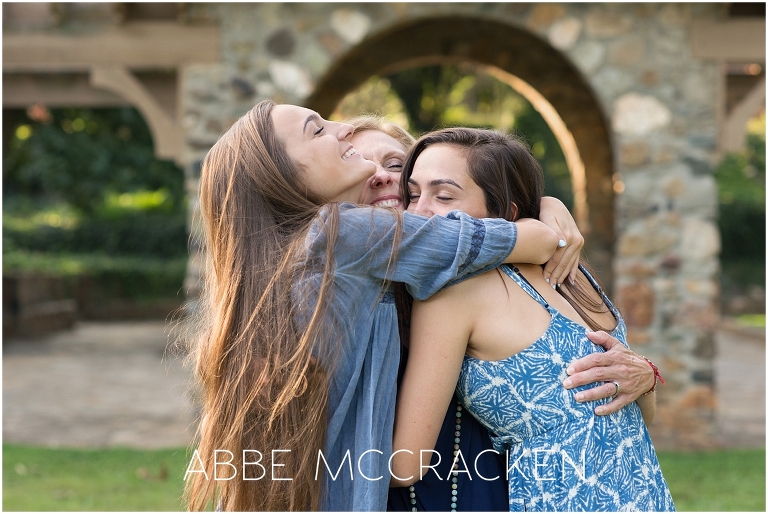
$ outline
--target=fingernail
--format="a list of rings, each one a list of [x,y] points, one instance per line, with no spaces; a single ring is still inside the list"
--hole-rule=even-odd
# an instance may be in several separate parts
[[[548,284],[550,282],[549,278],[545,278],[545,280]]]
[[[575,396],[576,401],[580,402],[583,401],[584,397],[585,396],[581,393],[580,393],[576,395]]]
[[[571,285],[575,285],[575,280],[570,280]]]
[[[556,289],[556,284],[553,284],[552,287],[554,289]]]
[[[572,380],[570,379],[566,379],[563,383],[564,387],[568,388],[572,386]]]
[[[568,367],[566,371],[566,372],[568,375],[572,375],[575,371],[576,370],[572,367]]]
[[[558,242],[558,247],[562,248],[566,246],[566,241],[564,239],[560,239]]]
[[[595,413],[598,415],[602,415],[604,413],[604,409],[599,407],[595,409]]]

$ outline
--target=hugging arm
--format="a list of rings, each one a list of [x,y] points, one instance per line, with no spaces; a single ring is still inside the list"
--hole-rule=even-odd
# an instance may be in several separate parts
[[[403,212],[402,230],[398,237],[394,213],[381,208],[357,208],[344,203],[339,207],[340,215],[339,231],[334,254],[337,273],[355,275],[363,268],[368,275],[379,279],[405,283],[415,299],[426,299],[447,285],[494,268],[504,262],[544,262],[557,246],[557,235],[537,220],[522,220],[518,224],[499,219],[475,219],[459,211],[450,212],[447,217],[439,216],[428,218]],[[324,255],[327,240],[321,218],[312,228],[308,237],[313,242],[311,250],[315,257]]]
[[[654,371],[645,359],[628,349],[615,338],[602,331],[588,333],[589,339],[594,343],[604,347],[607,351],[603,353],[594,353],[573,362],[567,369],[569,376],[562,384],[568,389],[587,384],[602,382],[602,384],[580,392],[575,397],[577,401],[582,402],[611,397],[615,392],[616,388],[612,381],[620,383],[620,392],[609,403],[596,408],[595,413],[599,415],[608,415],[637,400],[647,425],[651,422],[655,414],[655,392],[639,398],[654,386],[655,380]]]
[[[543,264],[549,261],[558,248],[558,237],[555,231],[540,221],[533,219],[519,219],[516,221],[517,229],[517,241],[513,250],[510,254],[504,261],[506,263],[520,263]]]

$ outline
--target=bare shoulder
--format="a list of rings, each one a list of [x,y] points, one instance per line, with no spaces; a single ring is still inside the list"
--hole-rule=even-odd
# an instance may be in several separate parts
[[[471,277],[440,291],[428,299],[419,303],[458,313],[463,316],[468,315],[475,311],[482,310],[486,304],[493,298],[495,289],[503,288],[503,284],[499,277],[499,272],[495,269]]]

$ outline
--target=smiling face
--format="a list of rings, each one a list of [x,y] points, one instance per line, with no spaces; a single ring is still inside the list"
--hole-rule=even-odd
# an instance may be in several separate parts
[[[379,130],[367,130],[353,134],[351,141],[357,150],[366,159],[374,162],[376,166],[376,172],[365,184],[359,203],[373,205],[403,209],[399,186],[402,167],[405,157],[406,149],[403,144],[387,134]]]
[[[304,184],[313,195],[326,201],[337,202],[357,202],[361,196],[363,186],[375,171],[375,165],[356,152],[351,143],[352,125],[324,120],[315,112],[302,107],[291,105],[277,105],[272,109],[271,116],[277,137],[284,146],[287,153],[300,168],[305,171]]]
[[[413,170],[408,180],[410,192],[410,203],[407,210],[423,216],[444,215],[453,210],[460,210],[476,218],[490,217],[486,207],[484,192],[470,177],[466,158],[461,150],[455,146],[447,144],[435,144],[427,147],[419,154],[413,166]]]

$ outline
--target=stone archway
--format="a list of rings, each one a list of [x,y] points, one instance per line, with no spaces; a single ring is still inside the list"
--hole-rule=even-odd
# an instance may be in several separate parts
[[[452,62],[472,62],[498,69],[529,84],[552,106],[572,135],[584,166],[586,202],[589,206],[587,224],[587,252],[590,262],[599,270],[609,290],[612,284],[611,264],[614,244],[613,159],[608,125],[593,92],[575,67],[558,51],[530,32],[499,22],[463,16],[459,17],[437,17],[412,21],[395,26],[363,41],[339,58],[318,82],[314,92],[304,104],[325,116],[329,115],[346,94],[375,74],[386,74],[415,66]]]

